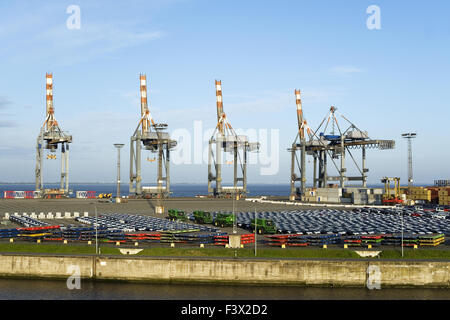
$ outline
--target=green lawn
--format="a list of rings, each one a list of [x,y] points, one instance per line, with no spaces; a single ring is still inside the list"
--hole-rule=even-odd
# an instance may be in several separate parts
[[[11,243],[0,243],[0,252],[12,252],[35,253],[48,253],[85,254],[95,254],[95,246],[87,246],[83,245],[78,246],[68,245],[45,244]]]
[[[145,249],[138,255],[153,256],[184,256],[207,257],[233,257],[244,258],[250,258],[255,257],[254,250],[252,249],[241,249],[209,248],[200,249],[200,248],[189,249],[177,248],[154,248],[150,249]],[[338,250],[308,249],[303,250],[301,249],[257,249],[257,257],[262,258],[358,258],[357,254],[351,251]]]
[[[242,258],[255,257],[253,249],[242,249],[208,248],[183,248],[156,247],[143,249],[138,255],[143,256],[165,256],[220,257],[235,257]],[[262,248],[257,250],[257,257],[262,258],[332,258],[336,259],[356,258],[360,258],[352,249],[289,248],[285,249],[277,248]],[[0,243],[0,252],[46,253],[79,254],[95,254],[95,245],[88,246],[83,244],[77,245],[50,244],[20,243]],[[414,250],[409,248],[404,250],[404,259],[427,259],[450,260],[450,250],[428,249],[420,249]],[[385,259],[401,259],[401,249],[389,249],[381,253],[380,258]],[[102,246],[101,253],[111,255],[120,254],[118,248]]]
[[[413,249],[404,250],[404,259],[423,259],[446,260],[450,260],[450,250],[430,249],[419,249],[415,250]],[[396,249],[394,250],[388,250],[381,253],[380,257],[384,259],[402,259],[401,249]]]

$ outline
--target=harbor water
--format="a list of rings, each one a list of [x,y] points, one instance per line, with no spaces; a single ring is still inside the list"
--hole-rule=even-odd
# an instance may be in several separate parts
[[[249,184],[248,187],[249,192],[248,196],[266,195],[271,196],[287,196],[290,192],[290,185],[262,184]],[[207,195],[208,193],[207,186],[202,184],[172,184],[171,187],[172,197],[194,197],[197,195]],[[75,197],[77,191],[95,191],[97,195],[101,193],[111,193],[114,197],[116,194],[117,184],[111,183],[82,184],[72,183],[69,188],[74,192],[70,197]],[[12,183],[4,184],[0,184],[0,198],[4,198],[4,191],[31,191],[35,190],[35,185],[30,183],[20,183],[16,184]],[[128,184],[121,184],[121,196],[129,196],[129,191]],[[59,184],[49,184],[44,186],[44,188],[59,188]]]
[[[290,193],[290,185],[286,184],[248,184],[248,196],[282,196],[287,197]],[[198,195],[208,195],[207,184],[174,184],[171,185],[171,197],[194,197]],[[95,183],[89,184],[71,183],[70,188],[73,192],[71,197],[75,197],[77,191],[95,191],[97,195],[101,193],[111,193],[114,197],[116,194],[117,184],[113,183]],[[35,185],[30,183],[0,183],[0,198],[4,198],[4,191],[31,191],[35,190]],[[121,184],[121,196],[128,196],[129,184]],[[59,184],[48,184],[43,186],[46,188],[59,188]],[[380,188],[383,186],[377,185],[369,186],[369,187]]]
[[[141,283],[85,281],[81,280],[79,289],[69,290],[65,280],[33,280],[11,279],[0,279],[0,300],[99,300],[450,300],[450,289],[402,289],[384,288],[371,290],[364,288],[329,288],[258,286],[220,285],[153,284]]]

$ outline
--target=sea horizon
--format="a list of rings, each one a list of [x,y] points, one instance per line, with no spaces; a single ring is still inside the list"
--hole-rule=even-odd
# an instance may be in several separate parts
[[[266,183],[252,183],[247,184],[249,197],[256,196],[288,196],[290,193],[290,184],[280,184],[274,183],[270,184]],[[200,195],[208,195],[207,183],[172,183],[170,187],[171,193],[171,197],[194,197]],[[77,191],[95,191],[97,196],[102,193],[112,194],[114,198],[116,195],[117,187],[117,183],[73,183],[69,184],[70,196],[75,198]],[[35,183],[0,183],[0,198],[5,198],[5,191],[35,191]],[[121,196],[129,196],[129,183],[121,183]],[[60,183],[45,183],[43,188],[59,188]],[[370,185],[369,183],[368,187],[373,188],[383,188],[384,186],[380,184],[376,185]],[[150,186],[155,184],[143,184],[143,186]],[[312,185],[307,185],[307,187],[312,187]]]

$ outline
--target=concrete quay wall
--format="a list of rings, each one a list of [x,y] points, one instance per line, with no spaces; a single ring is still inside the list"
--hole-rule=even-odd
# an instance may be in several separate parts
[[[370,283],[379,283],[381,287],[403,287],[450,288],[450,261],[394,261],[372,260],[310,260],[254,259],[166,258],[139,257],[87,256],[34,255],[0,254],[0,277],[47,278],[66,279],[77,270],[82,280],[87,279],[162,282],[249,284],[268,285],[287,285],[353,287],[365,287]]]

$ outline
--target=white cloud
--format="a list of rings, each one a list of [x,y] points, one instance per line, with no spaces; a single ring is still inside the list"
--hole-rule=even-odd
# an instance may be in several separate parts
[[[87,22],[82,17],[81,29],[69,30],[66,24],[57,19],[53,20],[49,18],[54,16],[61,7],[46,6],[35,8],[38,13],[30,14],[26,11],[14,19],[4,18],[0,30],[0,38],[3,44],[0,48],[0,55],[2,59],[21,64],[24,62],[44,64],[50,61],[55,64],[65,66],[103,56],[126,48],[143,45],[166,36],[164,32],[148,26],[148,20],[136,21],[138,20],[91,21]],[[58,16],[65,17],[65,10]]]
[[[70,30],[62,26],[52,28],[35,35],[32,40],[36,45],[45,44],[44,49],[40,49],[40,58],[44,57],[58,59],[65,65],[69,65],[80,61],[84,61],[129,47],[141,45],[161,38],[165,35],[162,31],[153,31],[137,32],[126,26],[103,23],[85,24],[78,30]]]
[[[11,102],[8,98],[1,96],[0,97],[0,109],[5,109],[9,104],[10,106]]]
[[[10,121],[0,120],[0,128],[6,128],[17,127],[18,125],[18,123],[13,121]]]

